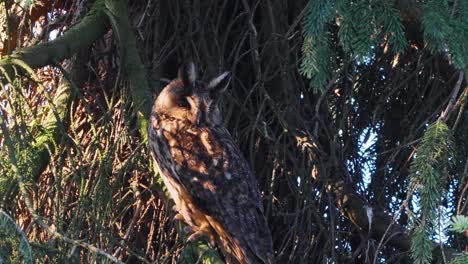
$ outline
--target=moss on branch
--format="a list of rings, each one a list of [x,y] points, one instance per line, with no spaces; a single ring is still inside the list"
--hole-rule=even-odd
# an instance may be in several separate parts
[[[89,12],[79,23],[72,27],[61,36],[49,42],[36,45],[19,50],[12,54],[12,55],[0,60],[0,67],[6,67],[10,65],[9,60],[12,59],[18,59],[24,62],[32,68],[37,68],[49,65],[71,57],[79,51],[89,47],[93,42],[104,34],[109,28],[109,23],[107,17],[104,12],[104,0],[97,0],[94,4]]]
[[[0,79],[13,80],[15,72],[12,66],[16,63],[20,71],[29,71],[25,68],[37,68],[53,64],[71,57],[78,52],[90,47],[94,41],[103,35],[109,28],[109,22],[104,11],[104,0],[97,0],[92,7],[88,14],[76,25],[54,40],[49,42],[36,45],[16,51],[15,53],[0,60],[0,66],[2,77],[0,73]],[[51,111],[42,125],[43,131],[36,138],[30,149],[22,151],[24,157],[30,165],[29,171],[29,175],[25,175],[27,178],[34,179],[47,167],[50,159],[50,152],[55,153],[56,143],[61,134],[60,131],[65,131],[69,122],[68,118],[72,96],[72,83],[65,78],[63,78],[57,90],[56,96],[52,101]],[[77,81],[77,86],[80,86],[80,80],[85,71],[74,71],[72,78]]]
[[[89,47],[95,40],[103,35],[109,28],[109,24],[106,16],[104,12],[104,0],[98,0],[93,6],[88,14],[77,24],[68,30],[65,34],[50,42],[36,45],[19,50],[12,55],[4,58],[0,60],[0,68],[3,74],[8,76],[0,76],[10,80],[14,79],[13,65],[15,61],[25,65],[29,68],[37,68],[56,63],[72,56],[81,50]],[[56,143],[60,135],[60,130],[65,131],[68,123],[69,111],[69,107],[72,97],[72,83],[65,78],[63,78],[57,90],[57,94],[52,101],[51,111],[42,125],[43,130],[29,149],[23,150],[21,155],[29,165],[29,175],[24,175],[30,179],[35,179],[49,165],[50,155],[49,151],[55,153]],[[83,73],[81,70],[76,76],[78,81]],[[26,70],[24,66],[22,70]]]
[[[0,68],[3,74],[8,76],[0,76],[12,80],[14,71],[12,66],[18,62],[32,68],[37,68],[53,64],[71,57],[78,52],[87,48],[97,39],[109,30],[109,21],[104,11],[104,0],[97,0],[92,7],[88,14],[76,25],[54,40],[18,50],[10,56],[0,59]],[[43,132],[37,136],[35,141],[30,148],[23,151],[20,155],[25,161],[30,164],[29,175],[24,175],[29,178],[34,179],[49,165],[50,155],[49,151],[54,152],[56,147],[56,143],[62,131],[66,131],[69,121],[67,119],[70,115],[70,104],[72,100],[72,83],[65,78],[63,78],[57,90],[55,98],[52,100],[51,111],[42,125]],[[75,71],[73,79],[77,80],[78,87],[84,71]],[[23,68],[18,70],[28,70]]]
[[[152,98],[144,68],[137,50],[136,42],[129,20],[126,2],[121,0],[119,1],[106,0],[105,3],[106,11],[119,47],[120,55],[122,63],[122,69],[129,82],[130,92],[134,106],[134,109],[138,116],[138,126],[142,139],[142,143],[147,143],[147,131],[149,116],[151,109]]]

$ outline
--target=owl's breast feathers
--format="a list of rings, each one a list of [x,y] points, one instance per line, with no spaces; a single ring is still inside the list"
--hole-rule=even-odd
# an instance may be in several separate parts
[[[150,127],[150,139],[152,151],[166,185],[180,212],[186,222],[193,227],[202,228],[211,233],[206,235],[216,238],[218,245],[225,254],[227,262],[256,263],[271,263],[273,257],[271,236],[263,213],[263,209],[257,188],[256,181],[246,161],[235,144],[230,134],[225,128],[220,126],[210,127],[196,127],[187,122],[158,115],[153,112]]]

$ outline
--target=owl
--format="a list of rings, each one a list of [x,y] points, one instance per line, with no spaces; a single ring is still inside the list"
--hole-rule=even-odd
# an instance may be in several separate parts
[[[230,74],[226,72],[208,82],[197,79],[197,71],[193,63],[188,63],[179,69],[178,78],[169,83],[158,96],[152,109],[149,131],[149,140],[150,150],[169,194],[174,201],[177,214],[174,219],[185,221],[190,231],[189,241],[203,236],[216,245],[224,255],[227,263],[272,263],[273,255],[271,234],[268,228],[255,178],[247,162],[228,131],[222,124],[221,113],[218,106],[220,97],[227,88],[230,81]]]

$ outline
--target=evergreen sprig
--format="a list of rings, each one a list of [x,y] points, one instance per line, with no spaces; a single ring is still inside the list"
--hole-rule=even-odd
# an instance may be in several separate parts
[[[451,226],[452,226],[451,230],[458,233],[463,233],[468,230],[468,217],[463,215],[457,215],[459,216],[454,216],[452,217]]]
[[[453,155],[452,150],[452,138],[451,131],[443,121],[437,121],[429,126],[424,134],[422,142],[419,146],[415,155],[415,159],[411,162],[411,179],[420,197],[420,207],[421,217],[412,238],[411,255],[415,262],[419,264],[431,263],[432,258],[432,245],[431,238],[435,235],[438,222],[438,210],[444,196],[446,178],[451,156]]]
[[[324,0],[315,1],[311,0],[308,4],[307,11],[303,24],[303,29],[304,41],[302,50],[303,52],[303,59],[301,65],[301,73],[311,80],[311,85],[316,90],[322,90],[323,85],[331,76],[333,61],[333,53],[329,46],[328,34],[326,29],[326,25],[333,17],[334,1]]]
[[[311,0],[308,5],[303,24],[303,29],[304,41],[302,50],[303,54],[303,58],[301,66],[301,73],[311,80],[312,87],[320,89],[326,81],[330,79],[336,59],[336,55],[331,45],[340,45],[344,52],[346,57],[354,58],[358,62],[368,61],[373,55],[376,46],[385,39],[395,52],[403,52],[407,46],[407,42],[404,35],[404,31],[400,15],[396,8],[392,4],[387,1],[382,0],[374,1],[367,0],[351,1],[340,0],[334,1],[324,1],[326,0],[314,1]],[[327,23],[331,23],[334,19],[339,27],[337,39],[338,44],[331,41],[330,33],[326,27]]]
[[[353,56],[359,59],[370,56],[372,51],[372,46],[375,46],[376,28],[376,22],[372,7],[369,1],[365,0],[360,1],[342,1],[338,6],[338,13],[341,19],[338,35],[341,45],[345,52],[349,52],[353,54]]]
[[[450,230],[455,232],[465,234],[468,230],[468,217],[463,215],[459,215],[457,216],[453,216],[450,225],[452,226]],[[468,253],[464,252],[461,256],[458,256],[449,262],[449,264],[463,264],[468,263]]]
[[[304,35],[311,37],[316,36],[322,36],[323,34],[325,24],[331,20],[334,6],[334,1],[321,0],[317,1],[309,1],[307,8],[307,12],[305,17],[303,26],[304,28]]]
[[[395,52],[402,52],[406,49],[407,43],[404,33],[404,29],[401,17],[397,9],[388,1],[378,1],[376,7],[377,11],[382,10],[379,12],[383,15],[377,18],[379,22],[383,27],[388,39],[388,44],[393,48]]]
[[[301,73],[311,80],[311,86],[315,88],[315,92],[322,91],[323,84],[331,77],[332,69],[332,62],[329,58],[332,56],[332,52],[326,40],[317,38],[309,37],[305,37],[303,45],[303,58],[301,66]]]
[[[420,224],[415,230],[412,237],[411,252],[415,264],[430,264],[432,257],[432,250],[433,246],[431,240],[427,238],[432,237],[432,232],[428,231],[424,224]]]
[[[464,264],[468,263],[468,253],[463,253],[462,255],[455,258],[450,261],[449,264]]]
[[[428,1],[424,7],[424,14],[422,18],[422,23],[424,30],[424,37],[426,45],[432,53],[449,54],[451,62],[459,69],[465,69],[468,65],[468,48],[466,43],[468,42],[468,17],[467,19],[468,7],[465,1],[458,1],[457,3],[458,7],[449,6],[448,1],[431,0],[433,1]]]

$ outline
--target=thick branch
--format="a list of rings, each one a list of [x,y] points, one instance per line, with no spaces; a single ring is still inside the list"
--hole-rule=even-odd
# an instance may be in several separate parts
[[[77,24],[64,33],[65,34],[49,42],[36,45],[19,50],[12,55],[1,60],[0,61],[0,67],[5,67],[9,65],[9,59],[12,58],[22,60],[32,68],[38,68],[58,62],[71,57],[79,51],[89,47],[95,40],[103,35],[109,29],[109,23],[105,14],[104,13],[104,0],[97,0],[87,15]]]
[[[119,46],[123,72],[129,81],[130,91],[133,103],[134,103],[134,109],[138,116],[138,126],[142,139],[143,143],[147,143],[147,132],[149,116],[151,109],[152,98],[144,68],[137,50],[136,42],[128,17],[128,11],[124,0],[117,1],[107,0],[105,2],[106,10]]]
[[[365,232],[368,232],[373,239],[380,241],[405,251],[409,251],[411,246],[411,238],[405,228],[394,222],[391,216],[387,214],[380,208],[372,208],[367,202],[367,201],[360,197],[350,185],[345,183],[343,180],[336,179],[329,184],[329,189],[335,196],[338,208],[339,208],[342,215],[347,218],[356,226]],[[453,258],[456,252],[449,248],[443,248],[443,254],[449,259]],[[437,257],[442,254],[442,250],[438,244],[434,244],[433,254]]]
[[[31,68],[37,68],[56,63],[72,56],[81,50],[90,47],[95,40],[103,35],[109,29],[109,23],[104,11],[104,0],[97,0],[87,15],[77,24],[68,30],[65,34],[50,42],[36,45],[19,50],[12,55],[0,60],[0,68],[6,69],[6,73],[12,77],[13,70],[11,66],[11,60],[17,60],[21,61]],[[72,83],[63,78],[58,89],[48,116],[43,124],[43,131],[37,138],[31,149],[25,150],[28,153],[27,158],[35,164],[31,168],[31,178],[36,178],[45,169],[48,164],[50,157],[48,147],[53,153],[55,150],[55,143],[58,139],[61,131],[65,131],[68,124],[69,111],[69,107],[72,97]],[[84,73],[81,66],[81,71],[74,71],[72,78],[76,80],[81,80]],[[79,82],[75,85],[80,86]]]
[[[337,206],[343,216],[350,220],[353,224],[364,232],[369,234],[372,238],[378,241],[382,240],[386,243],[405,251],[409,251],[411,244],[411,238],[406,229],[393,221],[392,217],[380,208],[374,208],[369,205],[366,200],[359,196],[352,186],[343,181],[345,177],[335,176],[327,183],[328,189],[335,197]],[[422,29],[421,20],[423,13],[419,3],[409,0],[396,0],[396,6],[400,12],[405,26],[406,37],[410,42],[423,48],[423,40],[424,38]],[[441,56],[439,66],[446,77],[447,83],[456,70],[449,62],[449,61]],[[450,249],[445,249],[448,256],[452,253]],[[438,245],[434,244],[435,248]]]
[[[397,224],[392,223],[392,218],[381,210],[374,208],[367,204],[367,202],[355,193],[354,189],[342,180],[336,180],[330,187],[330,189],[335,195],[338,207],[343,215],[363,231],[368,232],[369,230],[369,218],[371,222],[370,236],[378,241],[380,241],[385,234],[385,240],[391,245],[406,251],[410,249],[411,242],[409,237],[404,228],[403,228]]]

